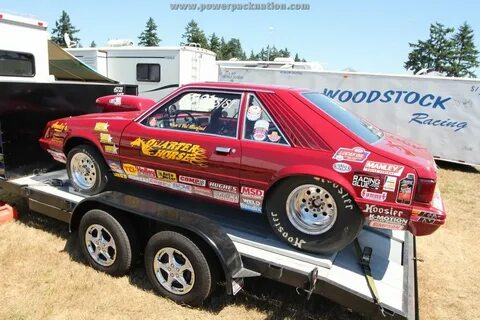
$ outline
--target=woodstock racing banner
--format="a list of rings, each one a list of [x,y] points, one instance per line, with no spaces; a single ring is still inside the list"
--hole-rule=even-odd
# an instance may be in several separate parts
[[[373,74],[268,69],[220,66],[220,81],[286,85],[312,89],[323,93],[343,106],[385,130],[403,136],[426,146],[435,157],[474,164],[480,164],[480,81],[461,78],[453,78],[418,76],[408,76]]]

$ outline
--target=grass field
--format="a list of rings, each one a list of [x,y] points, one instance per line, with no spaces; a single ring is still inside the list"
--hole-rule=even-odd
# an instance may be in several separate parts
[[[226,296],[219,290],[207,302],[203,308],[197,309],[178,305],[153,293],[141,265],[134,269],[129,276],[114,278],[95,271],[86,265],[78,249],[76,235],[69,235],[66,225],[28,211],[23,199],[0,193],[0,199],[16,203],[20,213],[19,221],[0,225],[0,319],[194,319],[357,319],[361,317],[319,296],[305,303],[303,297],[297,296],[294,289],[265,279],[247,281],[245,292],[233,297]],[[444,164],[440,172],[440,187],[449,215],[447,224],[431,236],[417,238],[417,256],[424,260],[418,264],[420,315],[422,319],[476,319],[479,310],[477,300],[480,295],[480,274],[478,270],[480,255],[476,252],[480,244],[480,236],[476,233],[480,220],[480,202],[475,189],[480,186],[480,174],[476,169]]]

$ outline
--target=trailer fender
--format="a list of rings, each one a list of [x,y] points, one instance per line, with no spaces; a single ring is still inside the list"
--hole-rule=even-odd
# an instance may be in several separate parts
[[[185,230],[194,234],[205,242],[215,254],[220,264],[225,276],[227,293],[232,294],[233,279],[244,269],[240,255],[232,241],[218,224],[207,218],[192,212],[183,210],[134,196],[115,191],[108,191],[84,199],[74,208],[70,222],[70,230],[72,231],[77,229],[82,216],[88,211],[95,208],[110,208],[117,209],[118,212],[131,214],[156,221],[166,225]]]

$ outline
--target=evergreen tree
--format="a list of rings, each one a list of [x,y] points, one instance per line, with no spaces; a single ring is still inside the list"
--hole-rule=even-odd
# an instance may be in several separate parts
[[[289,50],[287,49],[289,48],[283,48],[285,49],[280,49],[278,55],[280,56],[278,57],[283,57],[287,58],[291,56],[289,55],[291,55]]]
[[[301,61],[299,57],[298,53],[296,53],[294,59],[295,62],[300,62]]]
[[[216,35],[215,33],[212,33],[209,40],[209,49],[217,54],[217,58],[218,57],[220,50],[220,44],[221,46],[220,40]]]
[[[92,41],[90,45],[90,48],[95,48],[96,46],[96,45],[95,41]]]
[[[71,23],[69,15],[63,10],[62,13],[58,21],[55,22],[55,28],[52,29],[51,40],[60,46],[66,48],[68,45],[65,43],[64,36],[66,32],[68,34],[72,42],[75,42],[78,46],[80,39],[74,35],[80,31],[77,29]]]
[[[140,40],[138,44],[140,46],[150,47],[154,46],[158,46],[161,40],[158,36],[157,33],[157,26],[153,19],[153,18],[150,17],[147,22],[146,25],[145,29],[140,35],[138,38]]]
[[[453,39],[455,43],[455,54],[452,61],[449,74],[448,75],[459,77],[477,77],[473,71],[480,66],[478,59],[479,52],[476,48],[474,42],[474,34],[472,29],[466,22],[461,26],[459,27],[458,32],[454,35]]]
[[[253,61],[258,60],[258,55],[255,55],[252,49],[249,57],[248,60]]]
[[[185,29],[185,33],[182,35],[182,39],[184,39],[184,42],[180,44],[182,45],[186,45],[190,43],[195,43],[199,44],[202,48],[206,48],[207,50],[209,48],[207,39],[203,30],[200,29],[197,23],[192,19],[187,25]]]
[[[430,26],[430,36],[428,40],[424,41],[419,40],[417,43],[409,43],[410,47],[414,49],[409,53],[408,58],[404,65],[405,69],[411,70],[415,73],[425,68],[431,70],[448,74],[450,62],[454,59],[455,53],[455,41],[451,39],[451,35],[454,31],[454,28],[448,28],[438,22]]]

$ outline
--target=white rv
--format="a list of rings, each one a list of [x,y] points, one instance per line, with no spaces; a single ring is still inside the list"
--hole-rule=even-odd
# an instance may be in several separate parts
[[[480,80],[464,78],[453,78],[429,76],[374,74],[354,72],[310,71],[305,64],[288,63],[276,64],[277,68],[265,67],[266,62],[238,61],[234,63],[219,61],[219,81],[284,85],[311,89],[321,92],[383,129],[411,139],[427,147],[433,155],[441,159],[480,165]]]
[[[216,81],[218,77],[218,70],[215,53],[205,49],[191,46],[169,47],[134,47],[130,46],[120,47],[109,47],[97,48],[71,48],[66,50],[93,69],[105,76],[124,83],[138,84],[139,95],[156,100],[162,98],[179,85],[199,81]]]

